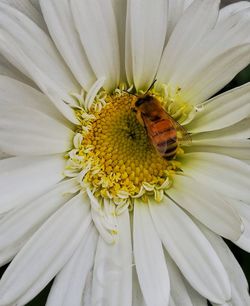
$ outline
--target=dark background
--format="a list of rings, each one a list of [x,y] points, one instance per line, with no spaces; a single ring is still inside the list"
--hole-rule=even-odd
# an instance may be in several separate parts
[[[240,249],[230,242],[227,242],[230,248],[234,254],[241,266],[248,280],[248,283],[250,283],[250,254]],[[224,91],[228,90],[241,85],[245,83],[250,81],[250,64],[249,66],[237,75],[223,90]],[[26,305],[27,306],[44,306],[46,302],[46,300],[51,284],[51,282],[35,299]],[[226,5],[230,3],[238,2],[239,1],[228,0],[224,0],[223,2],[222,0],[222,5]],[[0,268],[0,276],[2,275],[5,270],[7,266],[3,266],[5,267]]]

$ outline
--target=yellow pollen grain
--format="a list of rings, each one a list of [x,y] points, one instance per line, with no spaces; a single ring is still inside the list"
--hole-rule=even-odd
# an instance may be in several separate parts
[[[93,148],[86,155],[84,160],[91,161],[91,170],[85,176],[84,181],[93,187],[103,196],[117,197],[117,194],[122,191],[128,192],[132,196],[138,194],[144,182],[157,186],[161,186],[167,178],[167,174],[173,167],[170,162],[160,156],[150,142],[145,129],[138,121],[135,115],[131,110],[132,101],[137,98],[124,92],[123,94],[117,95],[107,96],[105,105],[99,114],[95,115],[96,119],[93,122],[87,134],[86,132],[79,152],[84,152],[84,148],[89,147]],[[92,168],[99,169],[98,173],[94,172]]]

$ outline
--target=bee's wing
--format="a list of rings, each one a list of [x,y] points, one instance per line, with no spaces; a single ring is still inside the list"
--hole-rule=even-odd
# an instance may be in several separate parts
[[[166,117],[170,120],[171,120],[172,123],[177,132],[177,136],[178,142],[182,145],[188,146],[191,145],[192,141],[191,136],[184,127],[179,124],[176,120],[167,113],[165,112]]]

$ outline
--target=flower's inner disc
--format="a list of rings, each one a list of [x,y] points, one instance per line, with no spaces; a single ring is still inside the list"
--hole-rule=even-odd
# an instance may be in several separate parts
[[[102,107],[101,111],[95,112],[95,118],[88,125],[89,127],[87,133],[83,124],[82,136],[83,135],[78,155],[81,157],[81,164],[84,175],[83,179],[84,185],[89,187],[97,197],[101,196],[105,198],[119,198],[141,196],[147,191],[153,193],[155,188],[160,189],[169,184],[170,173],[176,168],[177,161],[168,161],[161,157],[150,142],[145,129],[138,121],[135,114],[131,109],[131,106],[136,97],[126,93],[107,95],[105,100],[106,104]]]

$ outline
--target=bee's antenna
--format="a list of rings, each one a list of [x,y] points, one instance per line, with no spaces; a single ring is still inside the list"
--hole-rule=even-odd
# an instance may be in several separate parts
[[[158,79],[155,79],[147,90],[145,94],[146,95],[153,87],[157,80]]]

